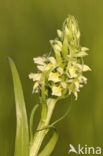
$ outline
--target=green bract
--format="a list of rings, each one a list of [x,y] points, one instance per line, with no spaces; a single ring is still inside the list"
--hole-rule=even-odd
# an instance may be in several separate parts
[[[89,49],[85,47],[81,47],[80,42],[80,33],[77,21],[75,19],[73,16],[68,16],[68,17],[64,22],[62,29],[63,30],[57,30],[58,35],[56,39],[50,41],[51,47],[52,47],[49,56],[46,56],[34,58],[34,63],[37,64],[38,71],[35,75],[35,73],[31,73],[29,76],[30,79],[33,79],[34,83],[33,90],[33,92],[37,93],[41,93],[41,87],[44,82],[45,90],[47,98],[53,96],[61,98],[64,98],[73,93],[77,99],[80,88],[83,87],[83,84],[87,83],[87,78],[83,76],[83,72],[89,71],[91,69],[86,65],[84,63],[83,58],[88,55],[86,52]]]

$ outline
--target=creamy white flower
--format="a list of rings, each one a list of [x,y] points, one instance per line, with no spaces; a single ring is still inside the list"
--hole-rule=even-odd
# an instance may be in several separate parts
[[[57,52],[61,52],[62,48],[58,45],[57,44],[52,47],[54,47],[54,51]]]
[[[38,82],[35,82],[33,88],[33,93],[36,92],[34,93],[38,93],[39,89],[38,90],[39,84]]]
[[[62,38],[63,36],[63,34],[61,30],[57,30],[57,33],[58,37]]]
[[[51,69],[53,65],[50,63],[46,64],[44,66],[40,65],[37,66],[38,69],[43,72],[46,71],[50,70]]]
[[[45,68],[45,72],[46,71],[50,70],[53,66],[51,63],[48,63]]]
[[[76,35],[78,40],[80,37],[80,31],[78,31]]]
[[[78,98],[78,94],[75,90],[73,93],[75,97],[75,100],[79,99]]]
[[[69,68],[69,72],[70,78],[74,78],[77,77],[76,68],[73,66]]]
[[[71,38],[72,36],[72,32],[70,30],[70,28],[69,30],[67,26],[65,26],[65,34]]]
[[[60,82],[61,81],[59,77],[60,75],[57,71],[56,73],[50,72],[49,76],[48,81],[52,81],[56,83],[56,82]]]
[[[80,53],[76,53],[75,52],[74,57],[84,57],[88,55],[86,52],[78,52]]]
[[[45,70],[45,66],[39,65],[37,67],[40,71],[44,71]]]
[[[89,48],[85,47],[81,47],[81,51],[83,51],[84,52],[89,50]]]
[[[57,60],[53,57],[49,57],[48,59],[52,64],[54,66],[57,64],[56,61]]]
[[[52,95],[59,96],[63,95],[62,94],[62,88],[60,87],[53,86],[52,89]]]
[[[58,67],[57,70],[62,76],[63,73],[63,69],[60,67]]]
[[[55,52],[56,53],[60,53],[62,50],[62,42],[57,40],[52,41],[54,40],[50,40],[50,42]]]
[[[81,84],[78,86],[81,88],[84,86]]]
[[[54,40],[49,40],[50,44],[53,45]]]
[[[44,57],[36,57],[38,58],[33,58],[35,64],[44,65],[45,65],[46,58]]]
[[[72,32],[77,32],[76,25],[73,24],[75,23],[71,23],[71,26]]]
[[[80,85],[78,80],[74,82],[75,86],[77,89],[78,90],[79,89],[79,85]]]
[[[58,40],[55,41],[57,45],[61,48],[62,48],[62,42]]]
[[[67,83],[72,83],[73,81],[73,79],[69,79],[68,81],[67,79]]]
[[[92,70],[88,67],[90,66],[84,65],[83,65],[83,72],[90,71]]]
[[[31,73],[30,75],[29,73],[29,78],[32,79],[34,80],[32,81],[40,81],[40,80],[42,76],[42,74],[40,73],[36,73],[38,74]]]
[[[81,75],[80,75],[78,79],[80,83],[82,83],[86,84],[87,82],[87,78]]]
[[[77,68],[78,68],[82,71],[84,72],[89,71],[91,71],[91,68],[90,70],[89,66],[76,63],[78,64],[76,64]]]

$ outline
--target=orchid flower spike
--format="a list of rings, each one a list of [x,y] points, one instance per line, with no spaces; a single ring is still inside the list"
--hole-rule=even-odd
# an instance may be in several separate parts
[[[34,81],[33,92],[34,93],[38,93],[41,95],[43,90],[45,93],[45,98],[53,97],[59,99],[64,98],[68,96],[73,93],[76,100],[78,97],[78,93],[83,85],[87,83],[87,78],[83,75],[85,71],[86,72],[91,70],[88,66],[84,64],[84,57],[88,55],[87,52],[89,49],[80,45],[80,33],[77,21],[74,17],[69,15],[66,20],[65,20],[63,25],[62,30],[57,30],[57,37],[53,40],[50,41],[51,49],[49,55],[41,56],[43,57],[38,57],[33,59],[35,64],[37,64],[37,66],[38,72],[29,74],[29,78],[33,80]]]

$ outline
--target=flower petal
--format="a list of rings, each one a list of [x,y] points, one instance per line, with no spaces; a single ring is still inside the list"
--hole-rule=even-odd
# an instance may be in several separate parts
[[[79,75],[78,81],[79,79],[79,83],[83,83],[86,84],[87,82],[87,78],[81,75],[80,77]]]
[[[46,58],[44,57],[36,57],[38,58],[33,58],[35,64],[44,65],[45,65]]]
[[[76,72],[76,68],[74,67],[70,67],[69,70],[70,77],[73,78],[77,76]]]
[[[49,57],[48,60],[54,65],[56,65],[56,59],[53,57]]]
[[[63,32],[62,31],[58,29],[57,32],[58,37],[62,38],[63,36]]]
[[[62,88],[60,87],[53,86],[52,89],[52,95],[59,96],[63,95],[62,94],[61,90],[62,92]]]
[[[63,73],[63,69],[60,67],[58,67],[57,70],[62,76]]]
[[[31,73],[30,75],[29,73],[29,78],[32,79],[34,80],[32,81],[40,81],[42,74],[40,73],[36,73],[38,74]]]
[[[85,71],[83,72],[90,71],[92,70],[88,67],[90,66],[84,65],[83,66],[83,71]]]
[[[78,98],[78,94],[75,90],[73,93],[75,97],[75,100],[79,99]]]
[[[84,57],[88,55],[86,52],[81,52],[74,54],[74,57]]]
[[[81,50],[81,51],[85,51],[84,52],[89,50],[90,49],[86,47],[82,47]]]
[[[46,66],[38,65],[37,67],[40,71],[44,71],[45,67]]]
[[[47,71],[51,69],[52,68],[52,64],[50,63],[48,63],[45,68],[44,70]]]
[[[38,93],[39,89],[38,86],[39,88],[39,83],[37,81],[36,83],[34,83],[33,89],[33,93],[36,92],[34,93]]]
[[[57,72],[55,73],[51,72],[49,75],[48,81],[59,82],[61,81],[59,77],[61,75]]]

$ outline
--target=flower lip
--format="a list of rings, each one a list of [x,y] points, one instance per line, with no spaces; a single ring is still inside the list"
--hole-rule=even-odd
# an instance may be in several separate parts
[[[49,75],[48,81],[52,81],[56,83],[56,82],[60,82],[61,81],[59,77],[60,75],[58,72],[54,73],[52,71]]]
[[[62,92],[62,88],[60,87],[53,86],[52,89],[52,95],[57,96],[61,96],[62,94],[61,90]]]

